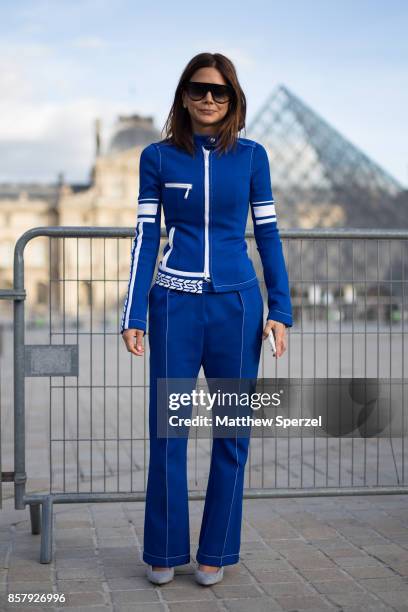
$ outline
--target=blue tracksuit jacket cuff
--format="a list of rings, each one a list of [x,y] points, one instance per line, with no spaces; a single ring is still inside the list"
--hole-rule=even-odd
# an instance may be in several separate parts
[[[283,323],[288,327],[292,327],[293,325],[293,321],[292,316],[290,313],[286,313],[276,309],[270,309],[268,313],[268,320],[272,320],[277,321]]]
[[[143,330],[146,334],[147,325],[146,320],[135,318],[130,318],[126,327],[122,326],[121,331],[121,335],[125,329],[136,329]]]

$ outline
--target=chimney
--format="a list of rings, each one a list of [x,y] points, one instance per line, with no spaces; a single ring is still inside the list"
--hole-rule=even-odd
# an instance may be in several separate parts
[[[101,121],[98,117],[95,121],[95,157],[99,157],[101,153]]]

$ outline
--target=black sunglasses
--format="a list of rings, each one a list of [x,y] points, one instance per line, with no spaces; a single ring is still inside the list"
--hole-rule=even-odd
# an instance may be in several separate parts
[[[210,91],[215,102],[218,103],[226,103],[231,99],[234,93],[233,88],[229,85],[218,84],[202,82],[188,81],[185,85],[185,89],[190,98],[194,101],[198,101],[204,98],[209,90]]]

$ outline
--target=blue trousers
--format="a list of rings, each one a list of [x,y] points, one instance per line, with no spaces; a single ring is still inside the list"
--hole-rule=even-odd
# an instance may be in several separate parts
[[[190,563],[190,546],[187,469],[187,450],[188,438],[157,437],[157,378],[197,378],[202,365],[206,378],[257,378],[262,342],[263,320],[263,300],[259,285],[224,293],[204,292],[200,294],[180,291],[154,284],[149,294],[150,397],[149,414],[150,453],[145,511],[143,560],[150,565],[168,567]],[[250,438],[246,437],[213,438],[210,468],[196,560],[202,564],[221,566],[238,563],[241,535],[244,474]]]

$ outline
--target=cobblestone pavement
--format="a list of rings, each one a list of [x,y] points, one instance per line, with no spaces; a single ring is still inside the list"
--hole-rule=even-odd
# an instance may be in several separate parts
[[[241,612],[342,610],[348,612],[387,610],[408,611],[408,497],[403,495],[377,495],[373,496],[318,497],[265,500],[245,499],[240,564],[225,567],[224,581],[210,588],[195,584],[193,574],[203,501],[190,501],[191,564],[176,567],[175,581],[157,588],[145,579],[145,565],[141,559],[144,507],[143,503],[111,503],[54,505],[54,554],[51,564],[39,564],[39,536],[30,535],[29,509],[15,511],[12,499],[4,500],[0,516],[1,583],[0,610],[41,609],[66,610],[158,612]],[[64,593],[67,601],[57,607],[43,605],[8,603],[8,595],[17,593]]]

